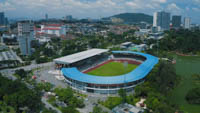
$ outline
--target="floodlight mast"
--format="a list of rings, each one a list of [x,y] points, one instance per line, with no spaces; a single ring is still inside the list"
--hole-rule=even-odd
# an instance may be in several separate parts
[[[124,85],[123,92],[123,96],[126,96],[125,94],[126,90],[125,86],[126,88],[126,74],[124,77]],[[126,72],[126,69],[128,65],[128,62],[126,61],[122,64],[124,64],[124,72]],[[123,103],[125,103],[124,100]],[[126,97],[122,97],[124,98]]]

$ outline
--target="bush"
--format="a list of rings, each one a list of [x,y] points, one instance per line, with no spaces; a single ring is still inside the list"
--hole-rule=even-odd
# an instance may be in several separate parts
[[[140,98],[138,98],[132,95],[126,97],[127,103],[133,105],[134,107],[136,103],[140,101]]]
[[[47,92],[51,90],[53,87],[53,85],[52,84],[47,82],[48,83],[38,83],[36,87],[40,90],[42,91],[43,90]]]
[[[37,64],[44,63],[48,62],[48,58],[46,57],[38,57],[40,58],[36,58],[36,62]]]
[[[185,97],[188,103],[193,104],[200,104],[200,86],[199,88],[195,88],[191,90],[187,93],[186,97]]]
[[[102,106],[103,105],[108,108],[111,109],[112,109],[118,105],[122,103],[123,99],[120,97],[108,97],[108,99],[106,101],[102,102]]]
[[[93,112],[91,113],[107,113],[107,112],[102,110],[102,108],[98,106],[94,106],[93,108]]]
[[[58,95],[58,100],[61,101],[65,102],[68,106],[71,106],[77,108],[75,107],[82,108],[85,106],[84,103],[83,99],[80,99],[75,96],[74,95],[74,94],[71,88],[68,87],[68,88],[63,89],[65,88],[57,88],[53,91],[57,94],[55,95]]]
[[[20,69],[15,71],[15,75],[21,78],[21,79],[26,77],[28,73],[28,71],[27,73],[24,69]]]
[[[54,110],[51,109],[47,110],[49,109],[45,109],[41,112],[44,113],[58,113]]]
[[[80,112],[73,107],[69,106],[70,107],[64,107],[61,109],[62,113],[78,113]]]

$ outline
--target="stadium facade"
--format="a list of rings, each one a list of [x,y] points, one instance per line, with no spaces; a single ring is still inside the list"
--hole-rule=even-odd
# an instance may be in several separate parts
[[[58,66],[62,65],[61,71],[63,76],[65,77],[65,80],[69,86],[76,90],[78,90],[84,92],[94,93],[105,94],[117,94],[119,89],[124,89],[127,91],[132,91],[137,84],[144,82],[145,78],[153,68],[158,62],[158,58],[148,54],[136,52],[128,51],[113,51],[107,55],[108,51],[109,50],[97,49],[94,49],[72,55],[54,60],[54,61],[57,67]],[[92,56],[92,57],[96,56],[97,54],[98,59],[103,56],[104,60],[101,60],[101,63],[106,61],[109,60],[115,60],[130,61],[130,60],[138,64],[139,64],[137,68],[127,74],[115,76],[110,76],[106,77],[100,76],[91,75],[84,73],[85,71],[82,67],[78,67],[82,64],[87,64],[89,60],[90,64],[99,64],[100,62],[95,63],[98,60],[90,61],[90,57]],[[72,58],[73,61],[78,61],[77,66],[74,63],[76,62],[71,62],[69,60]],[[87,70],[89,66],[89,69],[95,66],[91,65],[88,65]],[[83,60],[87,60],[82,63],[79,62]],[[93,53],[89,55],[88,55],[91,51]],[[82,55],[86,54],[86,56]],[[74,57],[75,57],[76,55],[76,59]],[[66,61],[67,58],[68,61]],[[104,57],[107,56],[109,57]]]

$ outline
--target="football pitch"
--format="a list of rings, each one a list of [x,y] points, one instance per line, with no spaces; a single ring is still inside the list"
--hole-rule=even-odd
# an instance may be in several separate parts
[[[116,76],[125,74],[130,72],[134,70],[138,65],[132,64],[127,64],[127,66],[124,66],[124,63],[116,62],[110,62],[108,63],[103,65],[87,73],[88,74],[98,76]]]

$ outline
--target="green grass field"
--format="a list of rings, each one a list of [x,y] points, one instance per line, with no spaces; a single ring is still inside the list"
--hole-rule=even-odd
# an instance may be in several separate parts
[[[87,74],[99,76],[116,76],[128,73],[135,69],[137,66],[137,65],[132,64],[128,64],[126,68],[124,68],[124,64],[119,62],[111,62],[109,63],[108,63],[100,67],[98,67],[98,68],[87,73]]]
[[[180,84],[171,92],[168,98],[169,98],[171,102],[176,104],[180,106],[181,110],[185,111],[187,113],[200,113],[200,105],[193,105],[186,102],[185,97],[188,91],[193,88],[197,86],[196,85],[191,75],[197,73],[199,74],[200,72],[200,67],[199,69],[200,63],[200,57],[187,57],[177,56],[176,60],[177,60],[176,68],[176,72],[181,78]]]

